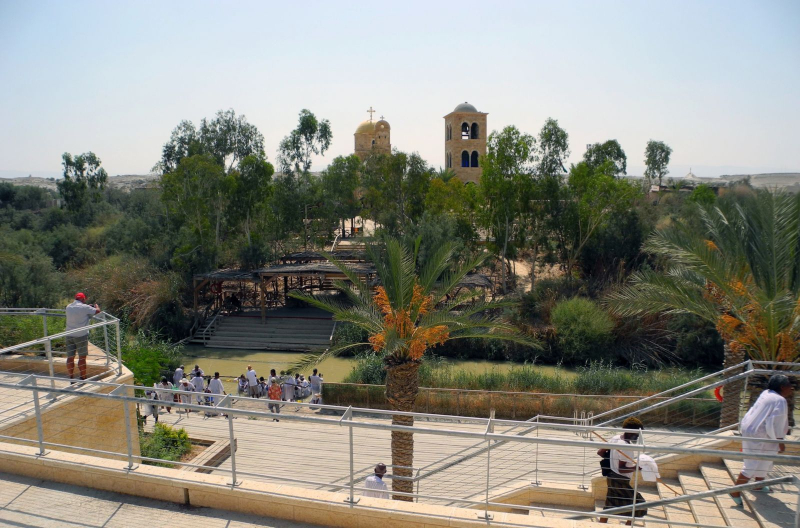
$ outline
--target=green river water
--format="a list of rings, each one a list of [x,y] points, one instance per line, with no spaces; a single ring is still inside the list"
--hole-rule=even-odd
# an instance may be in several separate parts
[[[182,358],[187,371],[192,369],[196,363],[203,369],[206,375],[211,375],[218,371],[223,379],[227,392],[235,394],[235,382],[231,379],[245,373],[248,365],[252,365],[258,376],[267,377],[269,370],[274,368],[279,374],[281,370],[288,370],[303,354],[294,352],[209,348],[196,345],[184,346]],[[325,382],[342,382],[355,362],[355,358],[330,358],[315,367],[324,375]],[[473,372],[484,372],[496,369],[503,372],[519,363],[482,360],[446,360],[455,367]],[[548,366],[538,366],[544,371],[555,372],[556,367]],[[307,376],[311,373],[310,371],[300,373]]]

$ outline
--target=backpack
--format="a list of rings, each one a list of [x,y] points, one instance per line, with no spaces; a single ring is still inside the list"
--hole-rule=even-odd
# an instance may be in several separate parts
[[[602,476],[607,477],[612,477],[615,473],[611,470],[610,453],[610,449],[605,449],[600,461],[600,465]]]

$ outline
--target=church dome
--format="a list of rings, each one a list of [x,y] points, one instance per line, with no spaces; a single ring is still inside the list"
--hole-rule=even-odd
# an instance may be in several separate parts
[[[375,123],[375,129],[376,131],[385,130],[390,130],[390,126],[388,122],[382,119]]]
[[[465,103],[460,104],[455,108],[454,112],[461,112],[478,113],[477,109],[472,105],[467,102],[463,102]]]
[[[354,134],[370,134],[374,133],[375,127],[375,123],[371,121],[367,120],[359,125],[356,130]]]

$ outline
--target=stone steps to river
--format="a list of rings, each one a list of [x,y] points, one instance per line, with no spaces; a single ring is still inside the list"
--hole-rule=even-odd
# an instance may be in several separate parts
[[[219,321],[213,334],[204,343],[202,337],[199,333],[192,342],[212,348],[227,348],[261,350],[306,351],[324,349],[330,347],[330,339],[334,324],[330,314],[319,309],[295,309],[284,308],[276,310],[270,310],[263,322],[260,313],[251,312],[241,315],[226,316]]]

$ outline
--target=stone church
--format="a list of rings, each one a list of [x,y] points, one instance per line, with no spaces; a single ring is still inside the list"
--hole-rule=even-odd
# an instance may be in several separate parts
[[[466,183],[478,183],[481,173],[479,158],[487,153],[487,113],[480,112],[472,105],[466,102],[456,106],[454,110],[445,116],[445,167],[451,169],[460,180]],[[354,134],[355,152],[363,161],[371,152],[391,154],[390,125],[383,117],[374,123],[372,115],[375,111],[369,107],[370,119],[359,124]]]

